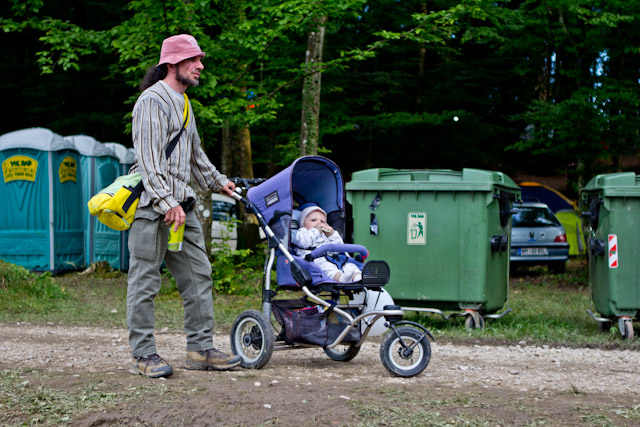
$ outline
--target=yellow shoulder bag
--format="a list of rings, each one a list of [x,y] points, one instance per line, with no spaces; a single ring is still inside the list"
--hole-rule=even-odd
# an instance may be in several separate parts
[[[96,216],[98,220],[112,229],[120,231],[124,231],[130,228],[135,216],[135,213],[139,200],[141,194],[144,189],[140,173],[134,173],[119,177],[111,184],[99,192],[90,199],[88,203],[88,207],[90,214]],[[185,101],[185,106],[183,114],[183,125],[177,136],[170,141],[165,151],[167,160],[173,151],[189,120],[188,107],[189,104],[187,95],[183,93]]]

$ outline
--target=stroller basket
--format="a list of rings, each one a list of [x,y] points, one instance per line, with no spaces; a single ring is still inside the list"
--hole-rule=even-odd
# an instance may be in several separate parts
[[[304,298],[288,300],[274,300],[272,306],[274,315],[279,324],[283,326],[286,339],[293,343],[325,346],[333,342],[350,323],[347,319],[329,309],[325,311],[323,307],[312,304]],[[346,343],[358,343],[361,338],[360,326],[356,324],[349,332],[341,342]]]

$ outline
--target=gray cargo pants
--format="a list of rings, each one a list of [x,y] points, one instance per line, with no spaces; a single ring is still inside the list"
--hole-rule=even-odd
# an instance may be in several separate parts
[[[157,352],[154,337],[155,313],[154,300],[161,287],[161,276],[160,269],[163,259],[171,273],[176,280],[179,292],[183,300],[184,314],[184,326],[187,342],[187,351],[200,351],[212,348],[213,313],[211,265],[206,252],[201,226],[194,212],[187,212],[182,252],[167,251],[169,228],[164,222],[164,217],[158,214],[151,207],[137,208],[135,219],[131,227],[128,242],[130,254],[130,264],[128,276],[127,305],[127,321],[131,351],[134,358],[147,356]]]

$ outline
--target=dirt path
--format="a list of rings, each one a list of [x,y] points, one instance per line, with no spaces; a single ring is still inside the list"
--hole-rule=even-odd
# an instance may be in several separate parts
[[[21,384],[61,391],[70,396],[96,396],[85,390],[96,390],[112,399],[98,399],[98,404],[84,407],[62,421],[75,425],[307,425],[311,422],[341,425],[640,425],[640,353],[632,350],[571,349],[528,346],[524,343],[514,346],[462,345],[441,341],[432,344],[432,361],[424,373],[415,378],[405,379],[393,377],[381,366],[378,340],[369,340],[358,356],[349,363],[333,362],[318,349],[275,352],[267,367],[256,371],[238,369],[230,372],[193,372],[180,369],[184,353],[184,335],[159,332],[157,338],[159,351],[174,367],[175,374],[167,380],[150,380],[128,374],[129,352],[125,330],[18,324],[0,324],[0,369],[19,373]],[[5,418],[10,424],[30,421],[29,413]],[[228,336],[215,336],[216,344],[228,352]]]

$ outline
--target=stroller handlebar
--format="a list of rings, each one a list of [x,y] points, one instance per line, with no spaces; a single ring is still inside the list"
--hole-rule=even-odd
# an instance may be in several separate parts
[[[359,253],[362,257],[364,259],[368,258],[369,252],[364,246],[355,244],[327,244],[319,247],[313,250],[309,255],[312,259],[315,259],[324,256],[328,252],[340,252]]]
[[[242,193],[247,191],[250,187],[258,185],[267,180],[266,178],[247,178],[233,177],[228,179],[236,185],[236,189],[231,196],[237,200],[246,204],[250,202],[242,197]]]
[[[252,186],[258,185],[267,180],[266,178],[246,178],[234,177],[232,178],[227,178],[231,181],[238,186],[249,189]]]

